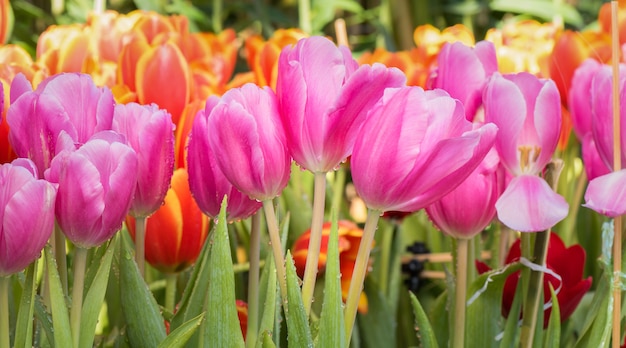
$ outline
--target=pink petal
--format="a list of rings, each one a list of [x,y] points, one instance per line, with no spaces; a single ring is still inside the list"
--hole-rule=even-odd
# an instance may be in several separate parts
[[[587,207],[601,214],[614,218],[626,213],[626,169],[625,169],[600,176],[590,181],[585,194],[585,199],[586,203],[583,206]]]
[[[592,81],[597,71],[602,65],[595,59],[589,58],[582,63],[576,70],[572,78],[572,82],[568,98],[569,107],[573,129],[579,141],[588,133],[592,131],[592,115],[590,94]]]
[[[11,84],[10,91],[10,104],[13,104],[19,97],[28,92],[32,92],[33,91],[31,83],[30,83],[23,73],[18,73],[13,79]]]
[[[523,175],[515,178],[511,181],[505,191],[496,203],[496,208],[499,220],[510,228],[522,232],[534,232],[547,230],[566,217],[568,213],[568,205],[564,198],[553,191],[545,181],[537,176],[527,175]]]
[[[552,80],[544,80],[545,83],[540,90],[535,103],[534,116],[534,123],[541,151],[535,163],[537,172],[540,172],[551,159],[558,143],[561,127],[561,105],[559,92],[555,84]]]

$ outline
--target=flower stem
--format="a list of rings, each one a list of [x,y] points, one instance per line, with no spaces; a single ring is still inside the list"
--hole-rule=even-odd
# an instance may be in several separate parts
[[[9,317],[9,292],[11,277],[7,277],[1,276],[0,279],[0,348],[10,348],[10,340]]]
[[[380,282],[379,286],[381,292],[386,299],[388,298],[388,280],[390,271],[389,267],[391,255],[391,250],[393,246],[395,231],[397,224],[393,220],[389,226],[388,230],[385,230],[382,236],[382,241],[380,259],[380,269],[379,278]]]
[[[307,34],[311,34],[312,28],[311,24],[310,3],[311,0],[298,0],[299,23],[300,28]]]
[[[343,165],[335,172],[335,176],[333,184],[332,191],[331,212],[333,212],[339,216],[341,204],[344,200],[344,195],[346,176],[346,169]]]
[[[311,226],[311,230],[304,275],[303,277],[302,296],[305,311],[308,317],[310,312],[318,269],[318,264],[322,235],[322,230],[324,219],[326,180],[324,172],[316,172],[314,178],[314,189],[313,210]]]
[[[222,30],[222,13],[223,5],[222,0],[213,0],[213,10],[212,21],[213,31],[216,33],[220,33]]]
[[[358,304],[362,290],[366,272],[368,267],[368,263],[374,237],[377,227],[381,212],[376,210],[369,209],[363,235],[361,239],[346,301],[346,307],[344,312],[345,322],[345,328],[348,346],[349,344],[356,318]]]
[[[78,246],[75,248],[74,263],[74,280],[72,292],[72,301],[70,317],[70,323],[74,347],[79,347],[80,337],[81,316],[82,312],[83,293],[87,254],[88,250]]]
[[[248,275],[248,323],[246,335],[246,347],[252,347],[256,346],[258,328],[259,310],[259,284],[260,262],[260,244],[261,222],[261,215],[257,213],[252,216],[251,221],[250,244],[249,250],[250,267]]]
[[[169,273],[165,275],[166,284],[165,291],[165,309],[173,313],[175,308],[176,298],[176,293],[178,274],[174,273]]]
[[[60,278],[64,294],[68,295],[68,284],[67,263],[66,242],[65,237],[60,228],[58,224],[55,224],[54,237],[53,235],[54,243],[54,247],[53,245],[55,259],[56,259],[58,271]]]
[[[135,247],[136,251],[135,258],[139,271],[143,278],[145,274],[145,241],[146,223],[147,217],[136,217],[135,220]]]
[[[456,274],[455,295],[455,311],[454,320],[453,341],[452,348],[464,348],[465,325],[466,305],[467,279],[467,267],[468,255],[469,239],[457,238],[456,241],[457,247],[456,264],[457,270]]]
[[[283,306],[286,306],[287,302],[287,297],[286,276],[284,256],[282,250],[278,224],[272,200],[265,200],[263,203],[263,208],[265,213],[269,236],[274,258],[277,275],[280,288]]]

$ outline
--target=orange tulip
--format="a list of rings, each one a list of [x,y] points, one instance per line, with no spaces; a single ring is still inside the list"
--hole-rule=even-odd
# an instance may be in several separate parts
[[[240,327],[245,341],[247,332],[248,316],[248,304],[245,302],[241,300],[236,300],[236,307],[240,323]]]
[[[436,62],[436,55],[428,55],[426,49],[422,47],[413,49],[408,51],[389,52],[383,48],[377,48],[373,53],[365,52],[359,59],[359,64],[366,64],[381,63],[389,67],[395,67],[404,72],[407,77],[406,85],[415,86],[426,88],[426,83],[433,67]]]
[[[182,271],[195,262],[207,237],[209,224],[208,217],[201,212],[191,195],[188,183],[188,175],[186,169],[180,168],[175,170],[172,179],[171,187],[168,191],[163,206],[147,219],[146,230],[145,255],[148,262],[157,269],[165,273],[174,273]],[[130,233],[134,237],[134,219],[128,215],[126,222]]]
[[[358,251],[359,245],[364,231],[351,221],[341,220],[338,223],[340,270],[341,276],[342,298],[346,300]],[[310,237],[310,230],[308,230],[297,239],[292,248],[293,256],[294,261],[298,275],[302,277],[304,273]],[[318,270],[322,273],[326,264],[328,243],[331,226],[330,222],[323,224],[322,238],[318,263]],[[365,293],[362,293],[359,300],[358,309],[360,313],[367,313],[368,307],[368,302]]]
[[[175,135],[175,168],[186,167],[187,154],[187,142],[193,123],[196,114],[205,108],[205,100],[201,100],[197,99],[188,104],[183,111],[181,116],[176,126]]]
[[[475,39],[472,33],[468,28],[461,24],[448,27],[441,31],[435,27],[429,24],[419,26],[415,29],[413,37],[415,43],[418,48],[425,48],[427,56],[437,55],[443,44],[450,42],[450,43],[459,41],[468,46],[473,46],[475,43]]]
[[[9,0],[0,0],[0,44],[5,44],[8,40],[10,30],[9,25],[10,4]]]
[[[598,22],[599,22],[601,31],[609,35],[611,34],[611,28],[612,24],[611,15],[611,2],[606,2],[601,6],[598,16]],[[620,46],[626,43],[626,1],[622,0],[618,0],[618,24]]]

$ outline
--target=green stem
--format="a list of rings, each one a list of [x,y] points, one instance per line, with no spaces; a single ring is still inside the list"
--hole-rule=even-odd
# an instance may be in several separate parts
[[[261,216],[258,212],[251,217],[250,247],[249,248],[250,269],[248,275],[248,323],[246,335],[246,346],[250,348],[256,345],[259,322],[259,285],[260,263],[260,250]]]
[[[455,309],[454,322],[453,341],[452,348],[464,348],[465,325],[466,305],[467,279],[467,265],[469,241],[468,239],[459,238],[455,240],[457,245],[456,262],[457,271],[456,274],[455,299]]]
[[[311,34],[312,28],[311,24],[310,5],[310,0],[299,0],[298,2],[299,20],[299,24],[300,28],[306,33]]]
[[[106,1],[104,0],[95,0],[94,3],[94,12],[97,14],[103,14],[106,9]],[[56,0],[53,2],[61,2],[59,3],[65,2]],[[63,9],[63,5],[59,5],[61,10]]]
[[[306,314],[308,317],[311,308],[318,269],[318,263],[322,237],[322,230],[324,219],[326,180],[326,173],[322,172],[316,172],[314,178],[314,189],[313,210],[310,237],[303,279],[302,294],[302,298]]]
[[[373,241],[381,213],[380,211],[369,209],[363,235],[361,239],[346,301],[346,307],[344,312],[345,322],[345,328],[348,347],[356,318],[356,314],[360,297],[362,291]]]
[[[10,337],[9,314],[9,292],[11,280],[11,276],[5,277],[0,275],[0,348],[10,348]]]
[[[285,262],[280,240],[279,229],[272,200],[265,200],[263,203],[263,208],[265,213],[269,236],[275,262],[276,270],[281,293],[282,301],[284,308],[287,304],[287,296],[286,277]]]
[[[526,299],[524,303],[521,334],[522,347],[532,348],[537,324],[537,316],[542,303],[543,296],[542,296],[544,272],[540,271],[531,271]],[[534,262],[539,265],[545,266],[550,230],[537,232],[536,235],[534,250]]]
[[[382,234],[382,240],[380,260],[380,271],[379,275],[380,285],[380,291],[386,299],[388,295],[388,281],[389,275],[391,270],[389,269],[391,250],[393,246],[393,241],[395,232],[396,222],[392,222],[388,225],[391,227]]]
[[[83,293],[87,254],[88,250],[78,246],[75,248],[74,263],[74,280],[72,292],[72,301],[70,317],[70,323],[74,347],[79,347],[80,337],[81,317],[82,311]]]
[[[54,254],[57,264],[57,266],[64,294],[68,295],[68,283],[67,264],[66,241],[65,237],[60,228],[58,224],[55,224],[54,239]]]
[[[135,220],[135,250],[136,248],[135,258],[139,271],[142,277],[146,276],[145,275],[145,241],[146,225],[147,217],[136,217]]]
[[[335,176],[333,184],[333,194],[331,204],[331,212],[335,212],[339,216],[341,204],[344,200],[344,195],[346,176],[346,169],[343,165],[335,172]]]
[[[213,0],[213,12],[212,19],[213,29],[215,33],[220,33],[222,30],[222,15],[223,5],[222,0]]]
[[[165,287],[165,309],[173,313],[175,309],[176,297],[177,284],[178,274],[174,273],[168,274],[165,275],[166,286]]]

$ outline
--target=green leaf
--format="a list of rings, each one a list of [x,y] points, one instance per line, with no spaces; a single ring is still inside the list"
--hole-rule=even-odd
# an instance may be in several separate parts
[[[260,337],[260,347],[263,348],[275,348],[276,346],[273,341],[271,333],[268,331],[263,331]]]
[[[157,347],[159,343],[165,339],[166,334],[163,317],[161,316],[158,304],[149,290],[140,273],[134,260],[133,253],[132,243],[128,234],[121,234],[122,238],[122,249],[120,252],[120,288],[122,309],[127,325],[126,330],[131,347]]]
[[[34,311],[36,288],[35,284],[37,260],[29,265],[26,271],[26,276],[19,307],[19,310],[16,325],[14,347],[19,348],[23,347],[25,348],[33,346],[32,338],[33,336],[32,329],[33,327],[32,322]]]
[[[177,348],[182,347],[186,344],[189,339],[196,331],[201,324],[204,319],[204,313],[201,314],[185,323],[172,332],[159,344],[158,348]]]
[[[332,220],[333,220],[328,243],[327,260],[325,274],[324,298],[322,308],[319,326],[319,331],[317,347],[335,347],[342,348],[346,346],[346,337],[344,321],[341,285],[341,276],[339,264],[338,237],[338,228],[335,213]]]
[[[275,323],[276,303],[280,301],[280,298],[277,287],[277,282],[275,268],[273,260],[273,254],[268,252],[266,259],[265,265],[263,269],[259,286],[260,289],[266,289],[265,294],[259,298],[260,303],[264,303],[262,314],[263,313],[259,326],[259,332],[266,333],[270,333],[273,331]],[[263,346],[264,338],[260,336],[256,346]]]
[[[438,348],[437,341],[427,316],[418,300],[415,295],[411,292],[409,292],[412,306],[415,317],[416,333],[421,343],[421,347],[428,348]]]
[[[592,302],[588,311],[587,320],[585,324],[580,338],[575,347],[585,348],[586,347],[596,347],[600,348],[609,346],[611,334],[612,314],[612,309],[613,301],[611,292],[612,278],[611,272],[605,270],[596,289]]]
[[[550,288],[552,304],[552,309],[546,334],[545,336],[544,347],[548,348],[555,347],[559,347],[560,345],[561,324],[560,319],[560,312],[558,300],[553,287],[550,283]]]
[[[288,251],[286,256],[287,280],[287,295],[288,299],[286,316],[288,332],[288,347],[313,347],[312,339],[306,315],[302,301],[299,283],[294,264],[290,251]]]
[[[50,305],[52,314],[52,318],[54,330],[54,343],[56,347],[72,347],[73,344],[72,339],[68,312],[65,298],[61,284],[56,262],[53,257],[51,248],[48,244],[45,249],[46,265],[49,284],[50,298]]]
[[[573,6],[566,3],[557,3],[547,0],[527,0],[523,1],[513,0],[496,0],[489,4],[490,8],[494,11],[509,12],[521,14],[525,14],[535,16],[547,21],[551,21],[557,15],[562,16],[564,21],[574,26],[581,27],[584,23],[583,19],[576,9]]]
[[[522,285],[522,282],[518,282],[515,294],[509,315],[506,321],[505,326],[503,337],[499,347],[505,348],[508,347],[513,348],[518,347],[521,332],[520,328],[519,321],[521,310],[523,293],[521,289]]]
[[[439,295],[436,299],[432,309],[430,313],[430,318],[432,318],[432,322],[431,324],[434,329],[435,336],[440,347],[448,347],[448,341],[450,336],[449,332],[450,322],[447,309],[448,303],[448,292],[446,291]]]
[[[503,289],[506,278],[511,274],[521,268],[521,264],[515,263],[507,265],[502,269],[493,270],[483,274],[476,279],[470,286],[468,290],[468,301],[466,318],[470,319],[466,322],[466,347],[471,348],[475,347],[480,348],[497,346],[498,343],[496,338],[502,329],[500,324],[501,320],[501,306]]]
[[[89,282],[90,286],[86,293],[83,303],[81,318],[80,347],[85,347],[92,346],[94,341],[95,334],[95,330],[97,323],[99,314],[105,297],[114,251],[118,243],[120,233],[118,233],[109,244],[105,251],[104,255],[98,255],[99,259],[92,262],[91,266],[98,266],[94,278]],[[91,268],[88,273],[92,273]]]
[[[35,312],[35,316],[38,320],[37,325],[42,329],[45,334],[45,339],[43,335],[40,335],[40,344],[44,347],[49,347],[54,348],[54,331],[53,327],[52,318],[49,312],[48,313],[41,297],[36,294],[34,308]]]
[[[357,313],[357,319],[359,331],[361,338],[362,346],[367,347],[396,347],[396,320],[391,314],[391,309],[383,295],[378,289],[377,285],[373,282],[371,278],[366,277],[364,287],[364,291],[368,300],[368,310],[367,314]]]
[[[209,284],[206,303],[207,320],[204,335],[204,344],[210,347],[244,347],[244,342],[237,313],[235,293],[235,283],[226,216],[226,198],[224,198],[214,231],[212,235],[212,243],[209,255]]]

